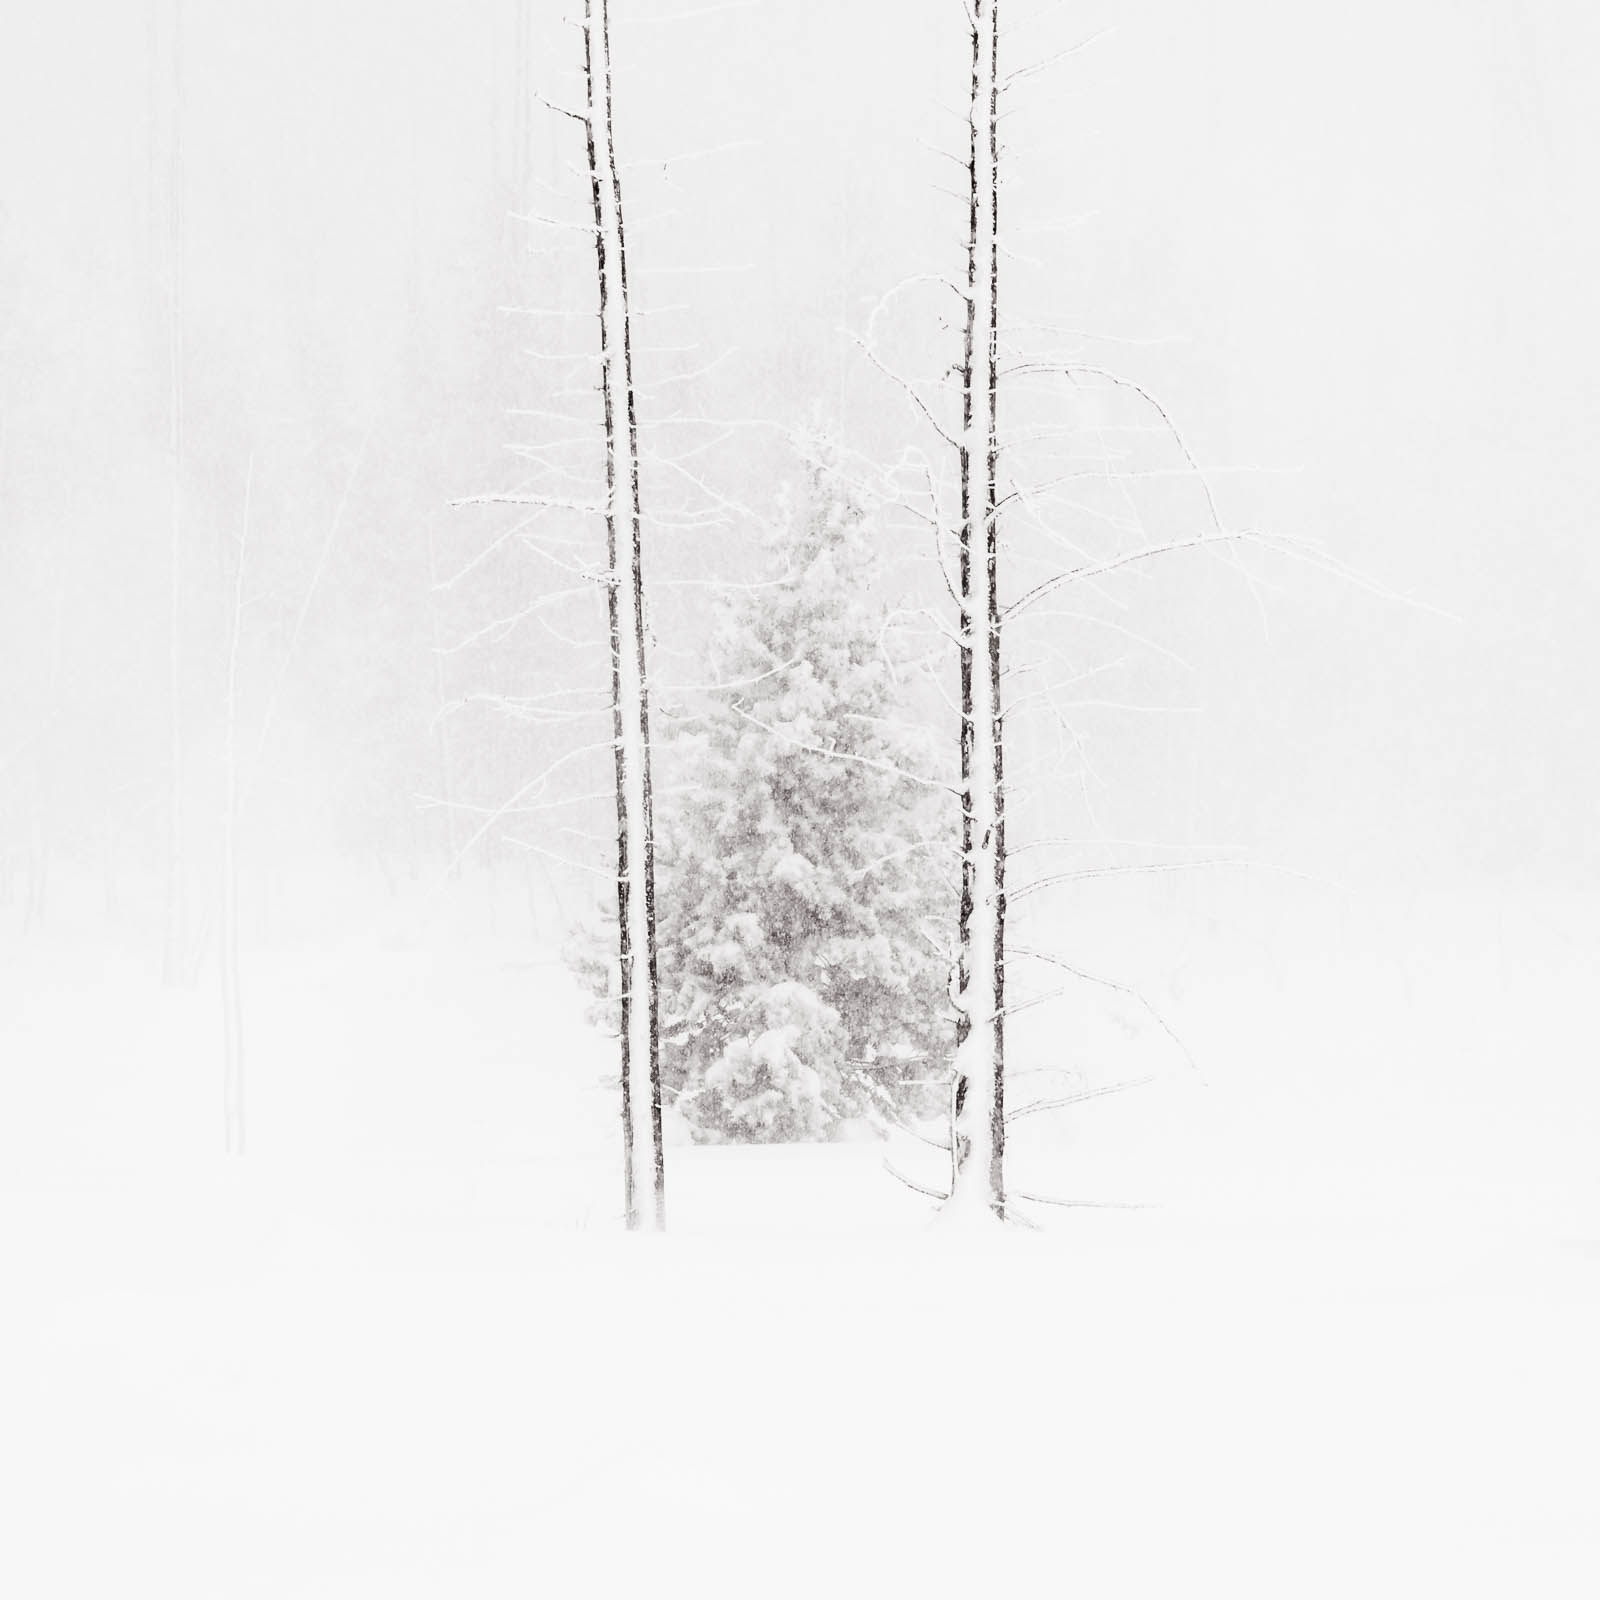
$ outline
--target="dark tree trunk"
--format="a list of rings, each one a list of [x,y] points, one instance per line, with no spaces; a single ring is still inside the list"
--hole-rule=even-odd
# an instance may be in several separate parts
[[[608,0],[585,0],[586,139],[596,246],[606,469],[607,582],[618,825],[618,913],[621,990],[621,1073],[624,1134],[624,1200],[629,1229],[665,1227],[664,1149],[662,1141],[652,811],[638,426],[634,386],[622,187],[614,147]]]
[[[960,605],[961,609],[961,759],[963,867],[958,927],[957,1033],[953,1184],[947,1211],[952,1215],[1005,1214],[1004,1153],[1004,786],[998,532],[998,241],[999,141],[997,0],[974,0],[969,125],[969,218],[966,327],[962,376]]]

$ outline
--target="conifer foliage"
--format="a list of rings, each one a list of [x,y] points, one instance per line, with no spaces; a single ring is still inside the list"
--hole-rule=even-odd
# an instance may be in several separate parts
[[[704,705],[670,747],[676,798],[658,817],[663,1079],[698,1139],[761,1142],[818,1138],[844,1117],[896,1116],[921,1097],[920,1086],[947,1074],[950,1031],[947,959],[932,936],[948,912],[953,798],[922,776],[929,765],[886,636],[874,523],[841,476],[827,443],[811,442],[801,490],[786,496],[767,542],[768,574],[723,603],[712,635]]]

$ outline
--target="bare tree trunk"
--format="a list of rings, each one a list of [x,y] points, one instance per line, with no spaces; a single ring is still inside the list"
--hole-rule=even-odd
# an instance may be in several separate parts
[[[625,1208],[628,1228],[665,1228],[654,889],[654,861],[642,553],[641,493],[621,181],[614,148],[608,0],[585,0],[586,134],[596,245],[606,463],[607,590],[611,653],[618,826],[618,899]]]
[[[181,619],[183,499],[183,297],[182,0],[173,0],[171,52],[171,130],[169,184],[169,338],[170,418],[169,457],[171,505],[168,572],[168,743],[169,781],[166,852],[166,899],[163,976],[169,986],[182,982],[187,931],[184,877],[184,853]]]
[[[513,98],[511,191],[518,206],[525,204],[531,172],[532,128],[530,87],[528,80],[529,66],[532,56],[532,34],[530,0],[516,0],[515,21],[515,80]]]
[[[962,427],[959,457],[960,503],[959,558],[959,660],[961,823],[961,877],[957,931],[956,988],[964,994],[971,976],[970,949],[974,883],[972,759],[973,755],[973,655],[971,622],[974,531],[972,433],[974,421],[974,375],[977,331],[977,263],[980,223],[976,174],[977,168],[978,124],[975,114],[978,90],[980,34],[975,21],[972,30],[971,98],[969,114],[969,227],[967,252],[966,313],[962,367]],[[957,1012],[956,1037],[958,1053],[970,1030],[969,1014],[963,1005]],[[959,1147],[955,1139],[955,1101],[952,1097],[952,1163]]]
[[[999,377],[999,226],[1000,146],[999,0],[988,0],[989,15],[987,92],[989,304],[987,327],[987,448],[985,502],[987,565],[987,620],[990,691],[993,842],[988,858],[993,899],[993,961],[992,974],[994,1075],[987,1112],[990,1119],[990,1193],[995,1214],[1004,1217],[1005,1064],[1006,802],[1002,684],[1002,620],[999,583],[999,442],[998,419]]]
[[[998,0],[974,0],[970,116],[968,312],[963,379],[961,586],[963,861],[957,1005],[954,1180],[947,1213],[1005,1215],[1004,1156],[1004,1030],[1005,901],[1004,790],[997,489],[999,455],[997,421],[998,341]],[[977,594],[979,526],[982,530],[983,596]]]

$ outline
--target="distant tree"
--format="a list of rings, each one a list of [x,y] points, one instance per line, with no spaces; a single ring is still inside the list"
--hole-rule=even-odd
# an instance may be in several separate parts
[[[188,918],[185,885],[186,822],[183,806],[185,768],[183,632],[185,477],[184,394],[185,359],[184,238],[184,77],[182,0],[172,0],[169,41],[171,84],[168,215],[169,237],[169,373],[170,418],[169,455],[171,514],[168,553],[168,766],[166,877],[166,913],[163,954],[163,980],[170,986],[179,982],[187,960]]]
[[[709,1140],[779,1141],[819,1137],[837,1120],[866,1113],[896,1116],[920,1095],[916,1085],[948,1065],[948,960],[922,928],[938,927],[950,898],[939,850],[949,851],[951,796],[921,775],[928,765],[886,638],[887,607],[878,597],[876,527],[837,470],[830,446],[813,444],[800,493],[787,497],[767,541],[768,579],[728,593],[711,636],[705,706],[672,744],[675,799],[659,809],[661,893],[659,903],[663,1078],[697,1136]]]

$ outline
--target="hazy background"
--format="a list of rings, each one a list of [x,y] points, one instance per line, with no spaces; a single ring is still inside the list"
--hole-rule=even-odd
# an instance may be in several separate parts
[[[1282,1038],[1323,1039],[1329,1018],[1375,1005],[1372,967],[1341,989],[1338,962],[1380,962],[1385,980],[1442,972],[1397,1072],[1426,1103],[1453,1076],[1439,1028],[1479,1040],[1484,1127],[1537,1007],[1541,1058],[1564,1063],[1526,1118],[1581,1158],[1592,1025],[1577,1003],[1553,1021],[1549,998],[1582,992],[1600,857],[1590,818],[1600,767],[1585,719],[1597,670],[1594,458],[1600,18],[1578,3],[1178,4],[1010,6],[1010,66],[1111,31],[1017,91],[1009,137],[1012,312],[1084,330],[1083,351],[1156,390],[1214,482],[1224,522],[1312,540],[1398,600],[1259,553],[1243,559],[1262,587],[1191,556],[1124,589],[1127,621],[1189,663],[1132,668],[1147,715],[1085,709],[1095,819],[1107,835],[1225,842],[1264,867],[1201,887],[1097,890],[1063,915],[1092,943],[1099,915],[1134,952],[1160,942],[1163,915],[1241,934],[1217,961],[1229,972],[1315,966],[1320,1000],[1286,999]],[[293,0],[267,9],[185,0],[179,68],[169,4],[11,7],[0,83],[0,847],[130,883],[120,915],[155,929],[165,780],[172,271],[182,269],[184,721],[196,884],[211,870],[224,664],[248,470],[252,513],[239,664],[254,905],[283,890],[274,865],[342,852],[394,872],[465,842],[418,804],[452,761],[456,795],[492,807],[567,731],[499,727],[468,705],[447,751],[434,713],[473,689],[603,670],[547,635],[441,665],[437,649],[552,581],[515,551],[442,599],[434,585],[496,538],[505,518],[447,502],[515,482],[510,446],[536,434],[549,371],[520,354],[550,325],[500,308],[586,306],[584,281],[510,212],[583,217],[574,129],[526,99],[578,100],[578,39],[553,0],[440,7],[403,0]],[[617,93],[647,377],[726,356],[681,402],[692,414],[774,424],[721,456],[724,487],[765,508],[787,464],[778,431],[819,413],[864,455],[892,457],[918,429],[907,405],[843,337],[906,274],[960,270],[958,149],[965,40],[959,5],[832,0],[713,9],[643,0],[617,6]],[[659,538],[659,572],[682,580],[738,569],[746,555],[717,530]],[[662,673],[692,676],[694,606],[661,591]],[[1181,483],[1141,508],[1156,533],[1197,533],[1198,501]],[[1470,1010],[1488,980],[1549,989],[1501,1004],[1493,1050]],[[174,127],[181,127],[181,244],[173,254]],[[1062,813],[1086,780],[1062,769]]]

